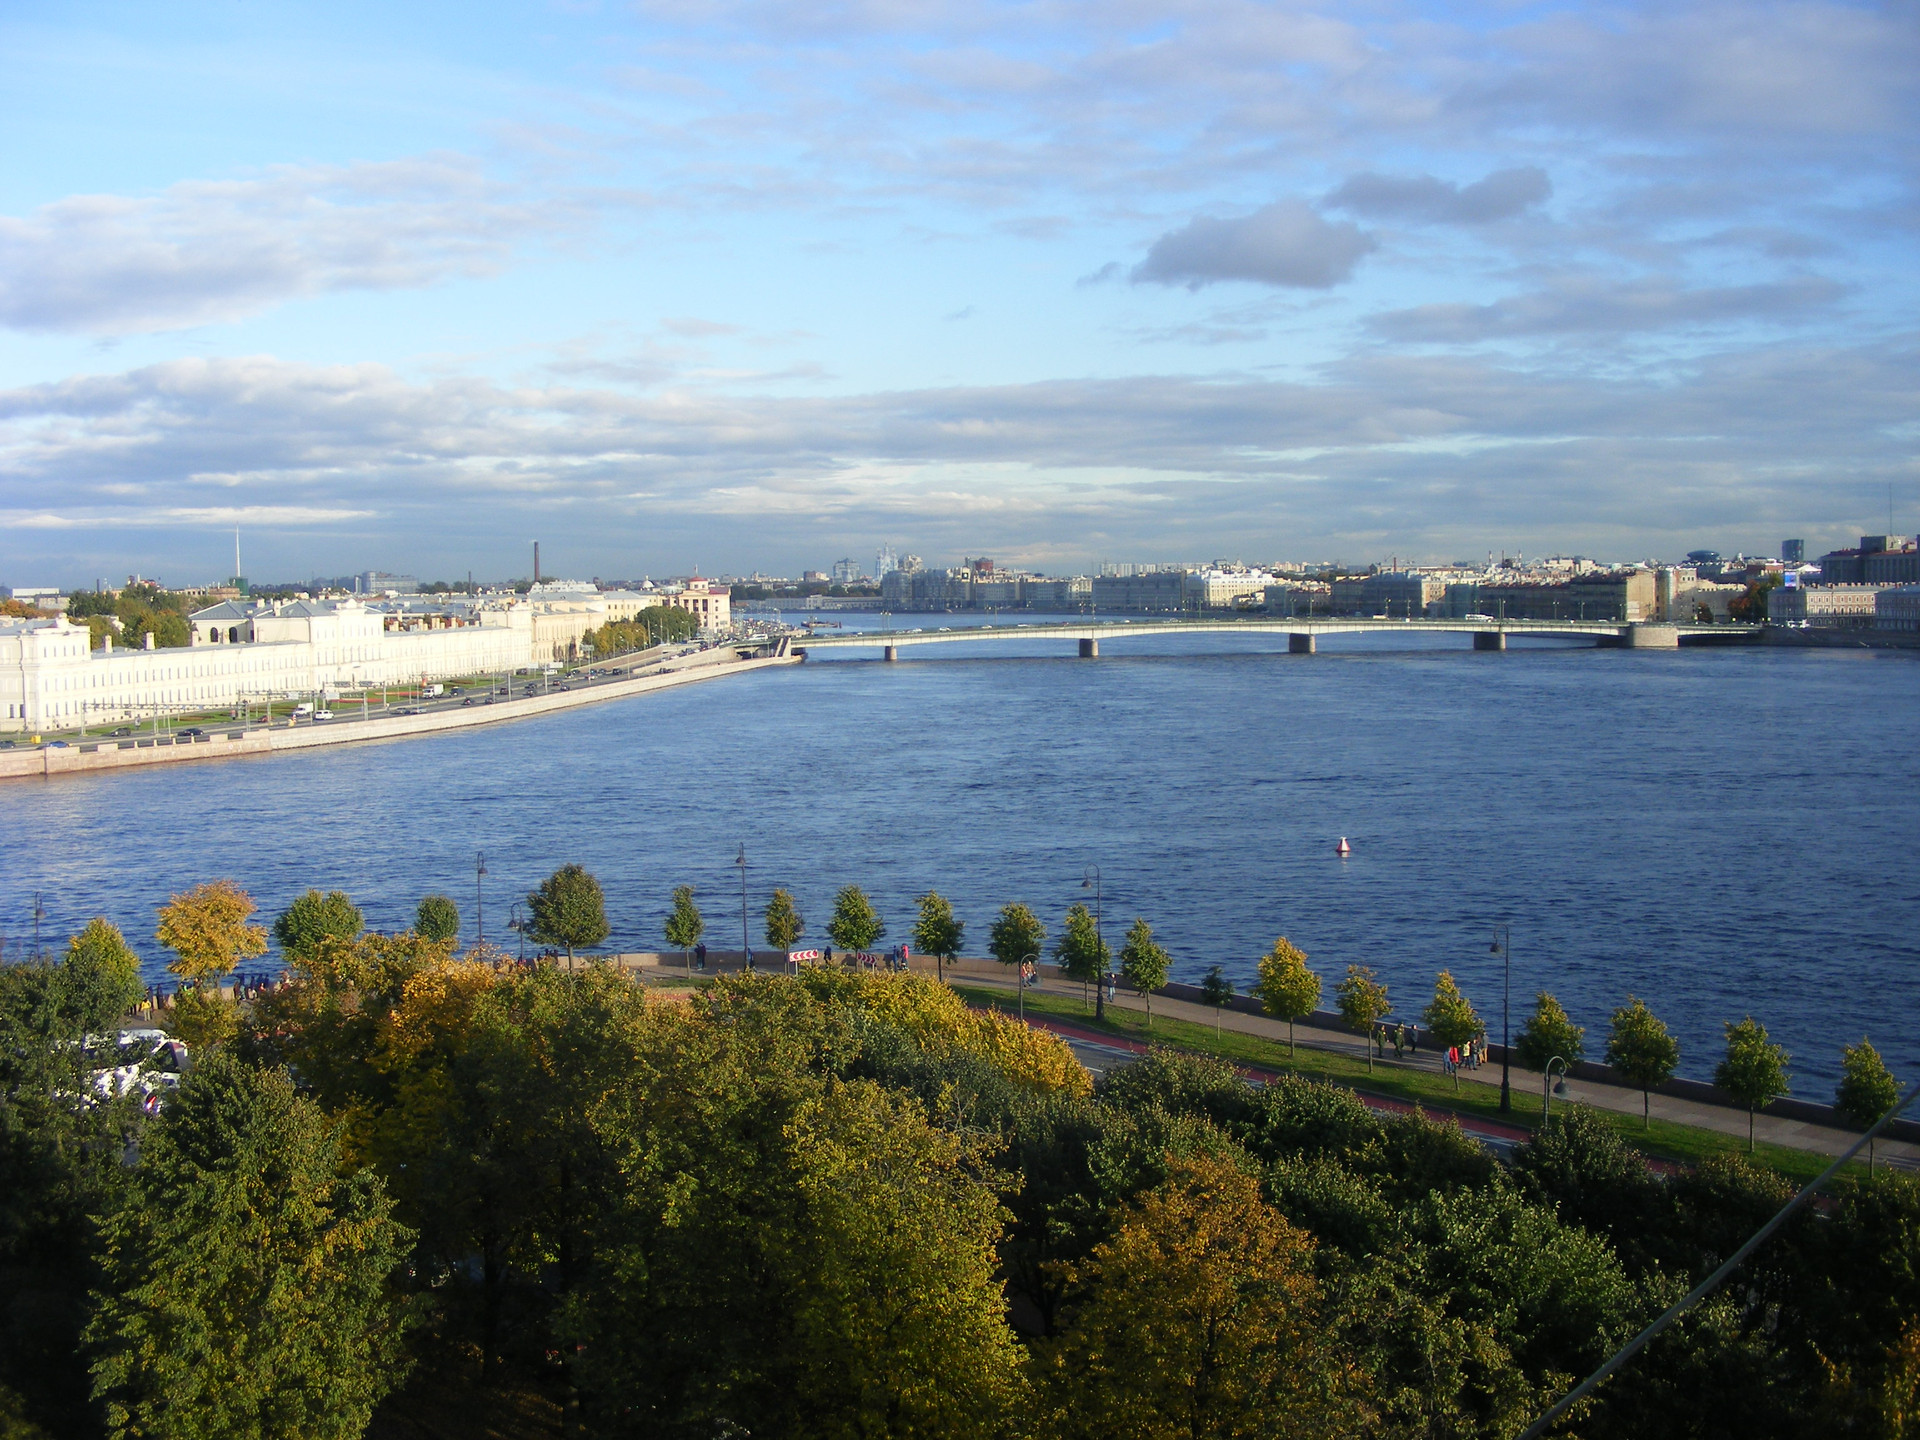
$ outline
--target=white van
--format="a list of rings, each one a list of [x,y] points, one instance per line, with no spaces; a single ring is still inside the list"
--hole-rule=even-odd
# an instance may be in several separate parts
[[[420,693],[423,698],[435,698],[443,696],[446,692],[444,684],[435,683],[422,686]]]

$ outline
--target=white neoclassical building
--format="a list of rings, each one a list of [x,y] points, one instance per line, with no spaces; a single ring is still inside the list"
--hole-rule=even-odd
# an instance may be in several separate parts
[[[476,607],[459,624],[389,628],[389,617],[354,600],[243,606],[226,603],[190,617],[194,644],[164,649],[89,648],[89,631],[65,619],[0,621],[0,730],[16,732],[60,729],[250,704],[366,685],[388,685],[523,669],[534,663],[533,608],[523,603]]]

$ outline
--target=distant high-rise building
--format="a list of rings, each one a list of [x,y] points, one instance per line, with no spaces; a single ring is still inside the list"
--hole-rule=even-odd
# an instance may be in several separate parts
[[[1805,541],[1801,539],[1789,539],[1781,541],[1781,558],[1784,563],[1797,564],[1804,563],[1805,557]]]
[[[833,563],[831,568],[832,584],[853,584],[863,579],[858,562],[850,558],[843,558]]]
[[[874,578],[880,580],[893,570],[899,568],[899,558],[891,546],[883,546],[877,551]]]

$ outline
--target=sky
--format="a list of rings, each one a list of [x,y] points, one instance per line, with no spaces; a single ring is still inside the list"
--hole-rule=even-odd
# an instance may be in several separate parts
[[[1342,4],[881,0],[322,4],[11,2],[0,29],[0,584],[208,583],[230,574],[236,524],[246,573],[264,582],[377,568],[432,578],[525,576],[537,538],[545,573],[600,577],[818,569],[887,544],[940,563],[980,554],[1061,574],[1109,560],[1453,561],[1503,553],[1675,558],[1692,547],[1771,554],[1790,536],[1818,552],[1888,528],[1920,529],[1919,14],[1912,3]]]

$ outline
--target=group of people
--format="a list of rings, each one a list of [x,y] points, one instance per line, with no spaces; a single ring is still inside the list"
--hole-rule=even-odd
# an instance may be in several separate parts
[[[1374,1026],[1371,1037],[1379,1057],[1384,1058],[1390,1044],[1395,1060],[1401,1060],[1417,1053],[1421,1039],[1419,1025],[1397,1023],[1391,1026],[1381,1023]],[[1450,1076],[1462,1069],[1478,1069],[1487,1062],[1489,1054],[1487,1036],[1482,1034],[1464,1044],[1448,1046],[1442,1056],[1443,1070]]]

